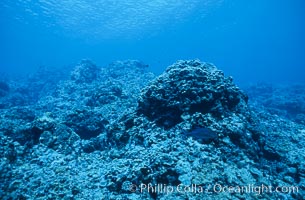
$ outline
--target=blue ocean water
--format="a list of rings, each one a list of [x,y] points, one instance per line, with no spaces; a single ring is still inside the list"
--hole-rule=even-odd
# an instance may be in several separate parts
[[[122,1],[112,0],[101,0],[97,1],[89,0],[2,0],[0,6],[0,71],[6,73],[14,73],[21,74],[33,72],[40,66],[57,67],[65,67],[76,64],[85,57],[102,66],[116,60],[137,59],[149,64],[153,72],[160,73],[169,65],[180,59],[189,59],[198,58],[206,62],[212,62],[228,75],[232,75],[238,83],[259,82],[305,82],[305,64],[305,11],[305,2],[301,0],[185,0],[178,1],[172,0],[126,0]]]

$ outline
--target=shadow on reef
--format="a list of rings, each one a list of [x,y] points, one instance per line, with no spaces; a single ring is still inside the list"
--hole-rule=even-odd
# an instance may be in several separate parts
[[[0,186],[0,199],[58,199],[227,199],[301,199],[304,195],[305,171],[304,126],[273,115],[257,107],[249,107],[247,95],[234,84],[231,77],[227,77],[213,65],[196,60],[178,61],[169,67],[157,78],[147,70],[147,65],[135,60],[121,61],[115,62],[106,67],[98,67],[89,60],[84,60],[68,75],[59,76],[50,73],[50,77],[56,77],[51,84],[44,85],[46,74],[42,71],[29,79],[19,83],[12,81],[4,82],[0,87],[3,92],[0,101],[1,108],[0,113],[0,152],[3,157],[0,162],[0,174],[2,182]],[[146,190],[148,186],[187,186],[196,185],[206,189],[216,184],[223,186],[244,186],[250,184],[272,186],[299,186],[299,193],[275,193],[269,192],[258,194],[254,192],[178,192],[167,193]],[[13,100],[16,95],[27,100],[21,103]],[[141,184],[147,187],[140,192]]]

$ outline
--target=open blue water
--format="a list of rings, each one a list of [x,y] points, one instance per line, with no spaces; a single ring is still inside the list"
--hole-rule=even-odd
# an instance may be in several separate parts
[[[89,58],[98,65],[103,66],[115,60],[132,59],[138,59],[150,65],[153,72],[160,73],[169,65],[180,59],[189,59],[198,58],[204,61],[213,63],[228,75],[232,75],[238,83],[261,82],[305,82],[305,11],[305,1],[300,0],[167,0],[37,0],[2,0],[0,4],[0,73],[32,73],[36,68],[42,65],[50,67],[66,67],[77,63],[84,58]]]

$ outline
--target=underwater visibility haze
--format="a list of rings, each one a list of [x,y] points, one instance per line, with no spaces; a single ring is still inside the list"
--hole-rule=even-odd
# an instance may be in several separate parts
[[[233,199],[305,199],[305,1],[299,0],[0,0],[0,199],[9,200],[31,199],[132,200]]]
[[[1,45],[0,49],[1,71],[28,73],[42,65],[50,67],[63,67],[77,63],[84,58],[88,58],[100,65],[105,65],[115,60],[138,59],[150,65],[155,73],[161,73],[169,65],[180,59],[193,59],[198,58],[206,62],[212,62],[228,74],[233,76],[236,81],[267,82],[304,82],[305,50],[304,11],[305,3],[301,0],[266,0],[249,1],[237,0],[183,0],[179,1],[171,0],[144,0],[140,1],[132,0],[121,1],[103,0],[96,1],[86,0],[41,0],[37,1],[23,0],[3,0],[0,5]]]

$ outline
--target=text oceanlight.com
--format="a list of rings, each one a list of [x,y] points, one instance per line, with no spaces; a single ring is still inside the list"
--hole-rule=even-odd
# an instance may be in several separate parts
[[[130,185],[130,192],[138,192],[143,193],[145,192],[152,193],[206,193],[253,193],[259,195],[266,193],[298,193],[299,191],[298,186],[268,186],[263,184],[259,185],[251,184],[240,186],[227,186],[216,183],[217,184],[204,186],[195,184],[189,185],[184,185],[180,184],[176,186],[172,186],[164,184],[140,184],[139,186],[135,185]]]

